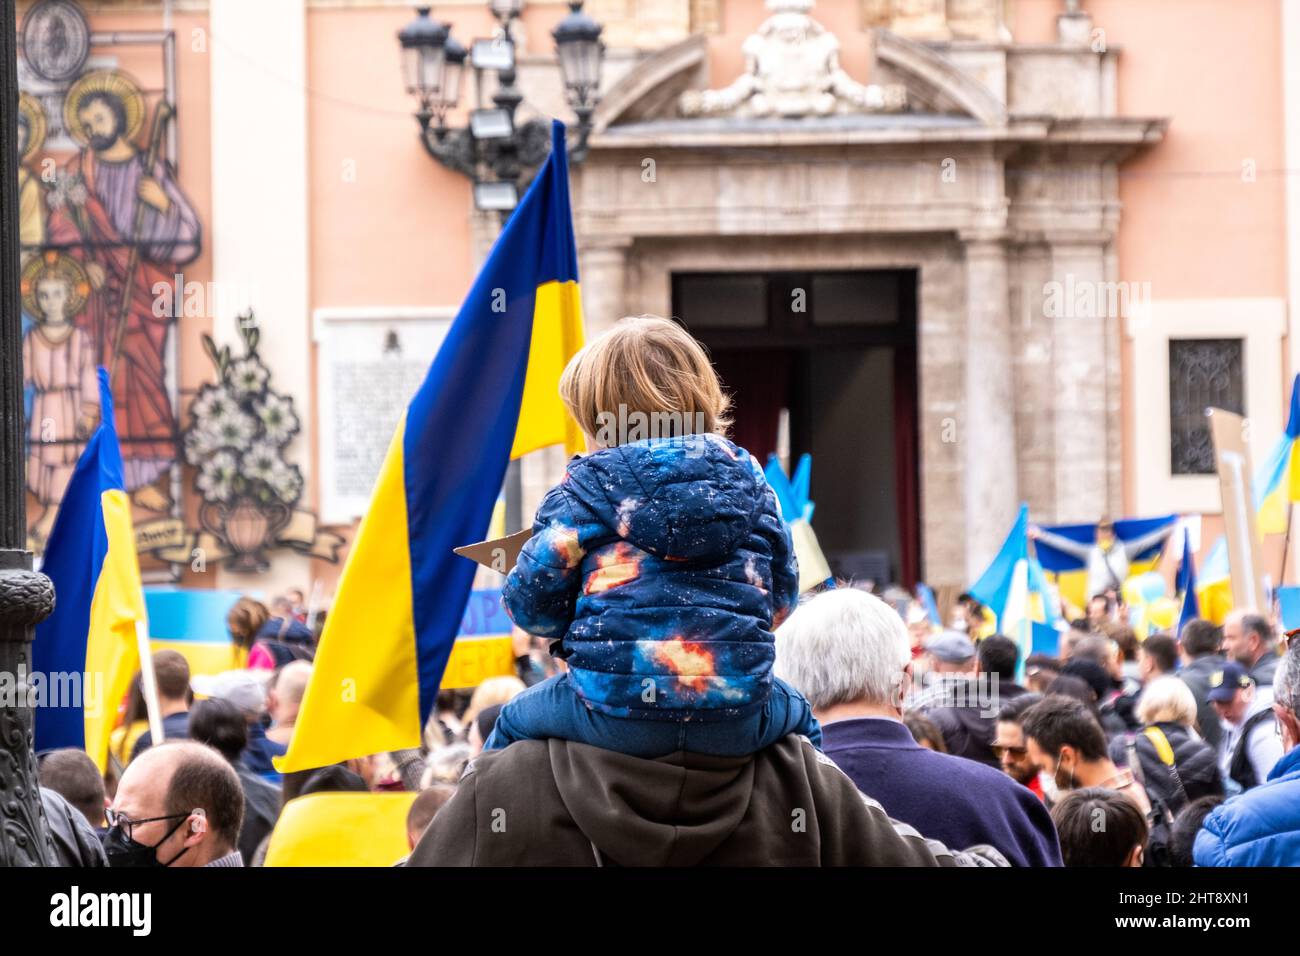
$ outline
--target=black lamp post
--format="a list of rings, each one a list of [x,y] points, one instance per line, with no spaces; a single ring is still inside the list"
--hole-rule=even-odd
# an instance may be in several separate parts
[[[574,0],[570,4],[570,12],[556,27],[553,34],[569,102],[579,120],[578,127],[585,147],[586,136],[590,130],[590,120],[598,101],[598,90],[604,51],[600,38],[602,27],[582,10],[582,0]]]
[[[0,672],[18,680],[16,700],[0,700],[0,866],[53,865],[53,851],[39,795],[32,737],[32,715],[25,702],[33,627],[53,610],[54,592],[49,578],[32,570],[32,554],[26,550],[24,414],[19,281],[20,238],[19,233],[17,122],[19,93],[16,64],[16,0],[0,0],[0,86],[3,98],[0,114]]]
[[[403,54],[407,91],[417,98],[417,115],[425,148],[439,163],[473,180],[476,207],[498,211],[507,218],[517,203],[522,186],[526,186],[547,156],[550,146],[549,123],[537,119],[516,125],[515,112],[525,96],[516,84],[515,53],[511,27],[522,11],[523,0],[487,0],[499,25],[494,38],[475,41],[470,53],[451,36],[448,25],[430,17],[430,7],[417,7],[417,17],[398,34]],[[570,11],[553,32],[568,102],[577,119],[569,152],[571,162],[579,163],[585,158],[593,114],[599,99],[599,84],[603,55],[600,24],[582,11],[582,0],[573,0]],[[475,71],[477,105],[466,128],[448,128],[446,114],[458,105],[466,60]],[[496,72],[498,81],[489,106],[484,99],[485,72]]]

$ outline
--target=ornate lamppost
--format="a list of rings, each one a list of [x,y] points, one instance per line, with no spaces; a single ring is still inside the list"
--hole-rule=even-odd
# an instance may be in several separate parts
[[[500,211],[506,217],[518,202],[519,195],[545,159],[550,145],[549,123],[539,118],[516,124],[516,111],[525,96],[516,83],[515,47],[512,26],[521,14],[524,0],[489,0],[489,8],[499,23],[494,38],[475,40],[470,52],[450,35],[449,25],[430,17],[430,7],[417,7],[417,17],[398,34],[403,56],[403,71],[408,92],[418,100],[416,114],[425,148],[436,161],[473,181],[476,208]],[[576,116],[569,149],[570,163],[578,164],[585,158],[598,92],[604,49],[600,39],[602,27],[582,10],[582,0],[572,0],[569,12],[552,31],[568,104]],[[448,128],[446,115],[458,106],[466,62],[474,70],[476,103],[464,128]],[[485,98],[485,73],[494,72],[498,80],[489,105]]]
[[[52,848],[39,796],[32,736],[32,714],[26,704],[26,682],[33,628],[53,610],[54,592],[50,579],[32,570],[32,554],[25,549],[26,537],[24,468],[25,460],[22,350],[19,302],[19,229],[17,123],[19,94],[16,63],[16,0],[0,0],[0,85],[3,97],[0,119],[0,672],[18,692],[13,699],[0,699],[0,866],[53,865]]]

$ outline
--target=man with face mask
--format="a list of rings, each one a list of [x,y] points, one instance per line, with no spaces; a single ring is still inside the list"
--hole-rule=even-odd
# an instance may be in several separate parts
[[[1284,753],[1259,786],[1229,800],[1209,813],[1196,837],[1192,855],[1197,866],[1300,866],[1300,641],[1283,656],[1276,670],[1272,711]]]
[[[1118,768],[1108,755],[1106,739],[1101,727],[1086,706],[1077,700],[1059,695],[1050,695],[1026,710],[1021,719],[1028,755],[1038,769],[1046,775],[1057,791],[1088,787],[1101,787],[1119,792],[1133,801],[1145,815],[1152,810],[1143,787],[1131,770]]]
[[[245,803],[238,778],[226,760],[214,749],[191,741],[168,742],[149,749],[126,768],[107,816],[109,827],[103,843],[111,867],[202,866],[244,866],[236,845]]]

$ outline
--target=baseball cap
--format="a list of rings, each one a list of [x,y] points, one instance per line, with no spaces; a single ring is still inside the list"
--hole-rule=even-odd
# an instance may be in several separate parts
[[[1211,673],[1208,679],[1210,688],[1207,697],[1209,701],[1226,702],[1231,701],[1236,691],[1253,685],[1253,681],[1244,667],[1236,661],[1226,661],[1222,668]]]
[[[949,663],[962,663],[971,659],[975,654],[975,646],[969,638],[959,632],[949,630],[927,640],[923,645],[924,650],[930,653],[939,660]]]
[[[225,700],[246,714],[260,715],[265,709],[267,693],[265,678],[252,671],[244,670],[230,670],[214,675],[196,675],[191,678],[191,687],[196,694],[205,697]]]

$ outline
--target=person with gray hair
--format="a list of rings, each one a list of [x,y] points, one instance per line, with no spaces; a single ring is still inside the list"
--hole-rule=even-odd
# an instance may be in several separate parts
[[[1193,855],[1196,866],[1300,866],[1300,643],[1296,643],[1281,660],[1276,672],[1272,707],[1284,753],[1268,774],[1266,781],[1217,807],[1206,818],[1194,842]]]
[[[1276,648],[1277,636],[1271,622],[1255,609],[1241,609],[1231,612],[1226,618],[1223,625],[1223,650],[1230,659],[1235,659],[1245,667],[1257,688],[1270,688],[1274,681],[1274,675],[1280,659]]]
[[[913,676],[908,631],[897,613],[880,599],[858,589],[841,588],[823,592],[799,606],[777,630],[775,673],[806,696],[823,730],[823,750],[866,795],[879,802],[889,815],[950,846],[991,845],[1016,866],[1060,866],[1057,835],[1045,807],[1031,791],[995,769],[969,759],[935,752],[918,745],[901,719]]]

